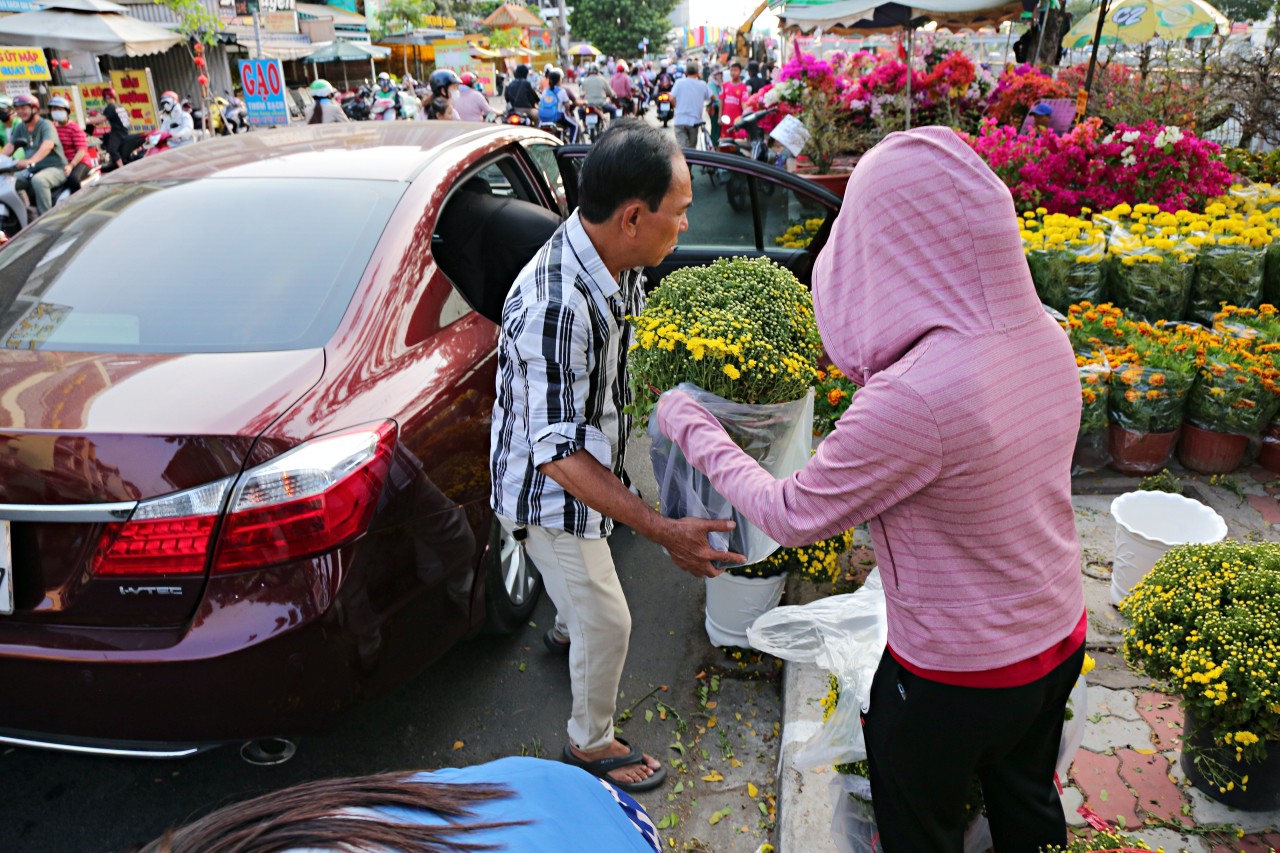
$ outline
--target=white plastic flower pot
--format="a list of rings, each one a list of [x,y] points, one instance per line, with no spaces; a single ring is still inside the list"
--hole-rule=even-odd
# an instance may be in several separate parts
[[[723,571],[719,576],[706,579],[706,610],[705,627],[709,638],[714,645],[750,648],[746,631],[759,616],[777,606],[785,588],[786,574],[768,578],[739,577]]]
[[[1117,605],[1151,569],[1165,552],[1176,545],[1189,544],[1207,544],[1222,541],[1227,533],[1227,525],[1219,514],[1201,502],[1170,493],[1151,491],[1137,491],[1120,495],[1111,503],[1111,514],[1116,523],[1115,548],[1111,588],[1111,601]]]

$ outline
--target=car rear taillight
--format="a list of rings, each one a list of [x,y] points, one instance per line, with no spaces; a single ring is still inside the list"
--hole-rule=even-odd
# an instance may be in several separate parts
[[[108,525],[99,542],[91,572],[97,576],[123,576],[197,574],[204,571],[212,532],[235,478],[227,478],[203,486],[138,503],[128,522]]]
[[[314,439],[240,475],[196,488],[139,503],[128,522],[109,525],[101,538],[91,571],[97,576],[176,575],[203,573],[212,546],[211,536],[225,505],[226,515],[216,544],[215,572],[230,572],[272,565],[320,553],[354,539],[367,529],[388,471],[396,436],[395,423],[389,422],[363,426]]]
[[[230,572],[281,563],[317,554],[353,540],[367,529],[385,481],[396,439],[396,426],[390,421],[331,434],[308,442],[242,475],[231,498],[228,514],[218,541],[213,572]]]

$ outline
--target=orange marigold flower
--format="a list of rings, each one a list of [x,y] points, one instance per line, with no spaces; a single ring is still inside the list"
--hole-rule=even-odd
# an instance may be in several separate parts
[[[1163,397],[1163,392],[1155,389],[1151,389],[1146,392],[1146,399],[1152,401],[1157,400]]]
[[[828,402],[833,406],[838,405],[843,398],[845,393],[841,388],[834,388],[827,395]]]
[[[1125,391],[1125,400],[1131,403],[1137,402],[1141,398],[1141,394],[1136,390],[1131,388]]]
[[[1166,378],[1164,374],[1160,373],[1153,373],[1149,378],[1149,383],[1153,386],[1162,386],[1165,384]]]

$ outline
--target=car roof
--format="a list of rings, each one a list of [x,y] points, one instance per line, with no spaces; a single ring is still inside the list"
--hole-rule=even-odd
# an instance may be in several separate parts
[[[440,152],[456,145],[491,142],[495,136],[526,135],[545,136],[539,132],[513,126],[450,121],[356,122],[257,130],[253,132],[208,140],[156,154],[103,177],[103,183],[258,177],[277,178],[319,178],[409,181]]]

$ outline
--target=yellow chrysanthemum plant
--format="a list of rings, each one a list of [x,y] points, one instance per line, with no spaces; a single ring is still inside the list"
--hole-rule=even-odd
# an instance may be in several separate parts
[[[1198,242],[1198,270],[1186,318],[1210,326],[1214,315],[1226,304],[1256,309],[1263,301],[1264,266],[1268,247],[1272,241],[1272,229],[1269,214],[1256,210],[1246,213],[1229,214],[1223,202],[1209,204],[1204,218],[1199,220],[1197,229],[1187,240]]]
[[[810,293],[789,270],[764,258],[718,259],[708,266],[681,269],[668,275],[650,295],[645,309],[639,316],[628,318],[636,330],[628,367],[634,394],[633,412],[639,427],[644,428],[660,394],[686,381],[729,401],[751,404],[771,404],[797,400],[805,396],[815,381],[821,348]]]
[[[1188,223],[1195,215],[1183,210],[1176,214],[1162,211],[1151,205],[1139,204],[1129,210],[1127,205],[1100,214],[1099,220],[1111,223],[1107,250],[1110,260],[1109,289],[1114,303],[1133,319],[1153,322],[1163,319],[1181,319],[1185,314],[1191,295],[1196,269],[1196,241],[1189,237]]]
[[[1034,284],[1042,303],[1062,313],[1071,304],[1084,300],[1099,301],[1103,299],[1106,281],[1105,254],[1107,239],[1103,227],[1081,218],[1060,214],[1044,215],[1038,212],[1027,212],[1020,222],[1023,245]]]
[[[745,577],[774,577],[781,574],[792,573],[816,583],[832,583],[839,578],[841,571],[841,557],[853,547],[854,534],[852,529],[808,546],[781,548],[760,563],[735,568],[735,574]]]
[[[815,217],[791,223],[782,234],[774,237],[774,244],[785,249],[803,249],[808,247],[825,222],[825,218]]]
[[[1250,772],[1280,746],[1280,543],[1251,543],[1230,541],[1171,548],[1119,606],[1131,624],[1124,634],[1124,654],[1129,663],[1163,684],[1168,692],[1179,695],[1186,718],[1183,742],[1183,767],[1195,785],[1218,798],[1237,790],[1248,793]]]

